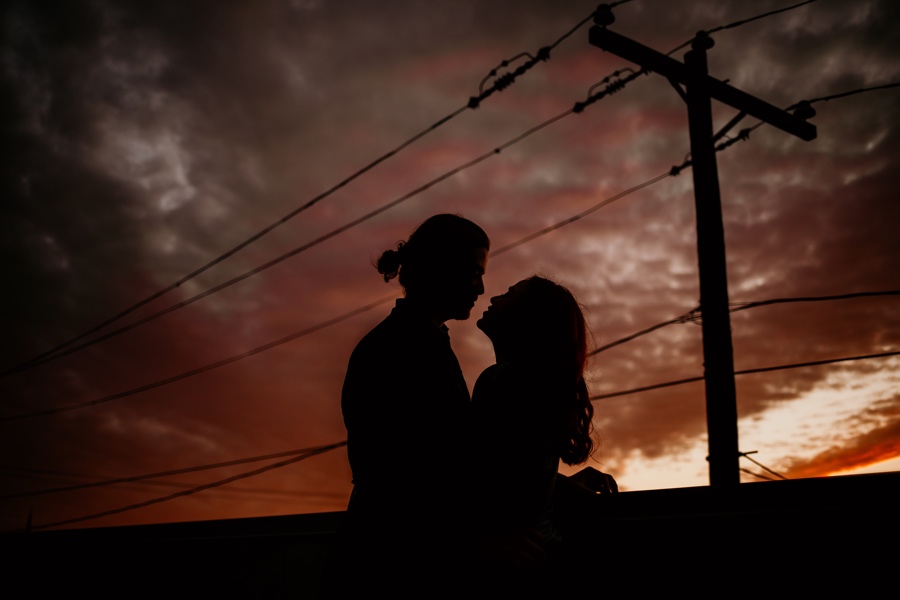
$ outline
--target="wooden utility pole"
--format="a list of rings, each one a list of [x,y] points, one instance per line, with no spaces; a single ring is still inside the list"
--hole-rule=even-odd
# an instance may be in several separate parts
[[[659,73],[669,80],[687,103],[696,208],[703,345],[709,448],[710,483],[715,486],[740,483],[736,399],[727,279],[724,233],[713,129],[711,103],[713,98],[807,141],[816,138],[816,128],[807,122],[708,75],[706,51],[713,46],[713,40],[703,32],[697,34],[682,63],[598,25],[590,30],[590,43],[638,65],[644,70]]]

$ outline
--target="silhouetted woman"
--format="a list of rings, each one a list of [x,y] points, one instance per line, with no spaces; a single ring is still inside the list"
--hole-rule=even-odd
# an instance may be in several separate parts
[[[429,218],[393,250],[384,251],[376,266],[386,282],[397,276],[405,292],[389,316],[363,338],[351,355],[342,391],[342,412],[348,435],[348,453],[354,485],[338,547],[329,561],[323,581],[323,595],[346,597],[387,592],[393,597],[431,597],[458,581],[466,516],[469,471],[464,448],[470,396],[458,362],[451,346],[445,321],[468,318],[475,301],[484,292],[483,281],[490,241],[481,227],[457,215],[442,214]],[[340,584],[339,593],[329,587]]]
[[[587,349],[587,330],[581,307],[568,289],[547,279],[535,276],[515,284],[504,294],[495,297],[476,325],[492,340],[497,362],[484,371],[477,380],[472,396],[473,448],[481,458],[484,468],[476,484],[480,492],[480,528],[502,539],[529,524],[541,531],[548,563],[539,568],[522,569],[513,564],[507,569],[502,557],[487,569],[487,576],[500,590],[512,594],[525,593],[532,597],[545,584],[547,572],[560,557],[562,538],[552,519],[551,502],[560,460],[571,466],[585,462],[593,450],[592,429],[593,409],[584,378]]]

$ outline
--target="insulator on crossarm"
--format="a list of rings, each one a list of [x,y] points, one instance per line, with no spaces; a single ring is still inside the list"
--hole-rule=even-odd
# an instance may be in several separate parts
[[[800,119],[807,120],[815,116],[816,112],[809,101],[801,101],[796,107],[794,111],[794,115]]]
[[[612,8],[607,4],[600,4],[597,8],[594,14],[593,21],[596,25],[603,27],[607,27],[615,22],[615,17],[612,12]]]
[[[714,40],[709,35],[706,31],[698,31],[692,41],[691,44],[692,49],[704,51],[712,48],[715,44]]]

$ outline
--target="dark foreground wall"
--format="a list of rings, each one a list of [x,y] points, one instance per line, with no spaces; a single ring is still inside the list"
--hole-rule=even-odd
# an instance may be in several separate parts
[[[588,597],[641,593],[687,594],[696,597],[742,597],[750,593],[800,594],[805,597],[824,592],[849,591],[856,597],[880,596],[895,588],[900,536],[900,473],[744,484],[724,489],[707,487],[623,493],[598,499],[591,522],[577,524],[584,563],[570,573]],[[0,537],[5,587],[4,597],[173,598],[318,598],[320,569],[342,513],[318,514],[189,523],[8,534]]]

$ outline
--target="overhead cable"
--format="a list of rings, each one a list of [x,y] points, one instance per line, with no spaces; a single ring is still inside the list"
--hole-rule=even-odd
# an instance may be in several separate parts
[[[900,355],[900,350],[881,353],[855,356],[807,362],[765,367],[735,371],[734,375],[741,375],[822,365],[853,361],[874,359]],[[615,392],[590,396],[592,401],[627,395],[701,381],[706,379],[702,376],[698,376],[677,380]]]
[[[866,297],[872,297],[894,295],[900,295],[900,290],[887,290],[885,291],[862,292],[836,295],[783,298],[770,299],[762,301],[730,303],[729,312],[733,313],[752,308],[784,303],[830,301]],[[667,326],[679,323],[698,322],[703,316],[699,306],[690,311],[672,319],[657,324],[599,347],[589,352],[588,356],[596,355],[611,348],[633,340],[637,338]]]
[[[754,21],[798,8],[816,1],[817,0],[807,0],[797,4],[763,13],[724,25],[718,26],[708,30],[700,30],[697,35],[707,35],[724,30],[741,26]],[[692,38],[667,53],[668,56],[681,49],[691,44],[695,38]]]
[[[816,1],[817,0],[808,0],[783,8],[777,9],[748,18],[733,22],[729,24],[716,27],[705,32],[708,34],[714,33],[723,30],[738,27],[754,21],[798,8]]]
[[[814,103],[823,102],[846,97],[853,95],[874,91],[892,88],[900,86],[900,82],[893,83],[889,83],[870,87],[856,89],[851,91],[844,92],[822,97],[812,99],[805,101],[811,104]],[[790,108],[794,108],[798,105],[795,105]]]
[[[296,498],[299,492],[306,498],[345,498],[344,493],[332,492],[313,493],[306,491],[300,492],[280,489],[253,487],[245,487],[231,486],[221,490],[222,494],[249,495],[272,498],[276,496]],[[43,481],[49,479],[53,481],[77,479],[81,481],[103,481],[103,478],[83,473],[64,472],[42,469],[5,466],[0,466],[0,470],[23,472],[28,479],[38,478]],[[143,479],[126,485],[133,486],[149,486],[157,488],[178,489],[187,489],[195,487],[197,483],[190,483],[170,480],[148,479]],[[44,489],[33,493],[27,492],[4,497],[24,497],[45,494]],[[57,490],[53,489],[45,493],[51,493]],[[59,491],[68,491],[60,487]]]
[[[753,451],[749,452],[738,452],[739,457],[745,458],[749,460],[758,466],[763,469],[782,480],[787,480],[788,478],[781,474],[773,470],[752,458],[748,455],[757,453],[757,451]]]
[[[530,241],[575,222],[604,207],[611,203],[639,190],[654,184],[672,175],[668,171],[604,200],[577,214],[535,232],[502,247],[491,253],[494,256],[504,253]]]
[[[739,466],[739,471],[757,478],[767,481],[774,481],[774,479],[770,477],[760,474],[754,472]]]
[[[205,490],[224,485],[238,480],[247,478],[289,465],[311,457],[316,456],[345,445],[345,441],[321,447],[300,455],[240,474],[189,489],[180,491],[169,495],[89,515],[43,524],[30,526],[30,530],[37,530],[63,526],[134,510],[155,504],[194,494]]]
[[[147,391],[207,372],[284,344],[298,338],[305,336],[372,309],[395,298],[395,294],[382,298],[336,317],[239,354],[160,380],[121,392],[90,401],[77,404],[64,406],[16,415],[0,417],[0,422],[17,420],[50,415],[101,404]]]
[[[288,451],[227,461],[154,473],[110,479],[66,486],[0,496],[0,499],[8,499],[74,491],[84,489],[134,482],[171,476],[256,462],[320,451],[324,448],[329,450],[346,444],[346,440],[335,444]]]

